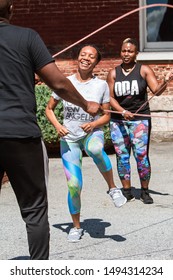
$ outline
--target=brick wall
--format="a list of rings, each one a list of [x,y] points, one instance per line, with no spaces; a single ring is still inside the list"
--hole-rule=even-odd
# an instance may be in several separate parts
[[[53,55],[79,40],[83,38],[87,35],[115,19],[134,9],[139,7],[138,1],[132,0],[77,0],[73,1],[69,0],[19,0],[21,1],[14,0],[14,14],[12,19],[12,23],[22,26],[33,28],[38,31]],[[139,13],[137,12],[113,24],[82,42],[83,43],[89,42],[94,43],[101,49],[103,55],[103,59],[99,64],[96,70],[101,77],[104,78],[110,68],[119,63],[119,50],[122,40],[127,37],[134,37],[139,40]],[[75,59],[77,46],[74,47],[57,56],[57,62],[63,72],[68,75],[75,71],[75,62],[70,59]],[[170,65],[168,64],[149,63],[160,79],[169,69]],[[170,92],[169,89],[166,93]]]
[[[81,0],[70,1],[64,0],[46,0],[42,1],[38,0],[23,0],[17,1],[14,0],[14,8],[15,6],[14,15],[12,21],[15,24],[33,28],[39,32],[46,44],[52,52],[58,51],[81,39],[109,22],[138,7],[138,1],[129,0],[103,0],[105,1]],[[136,37],[138,40],[139,24],[138,13],[135,13],[131,16],[125,18],[94,35],[85,41],[95,43],[100,46],[105,55],[106,56],[110,57],[118,54],[120,42],[127,37]],[[71,50],[60,56],[71,57],[73,50]]]

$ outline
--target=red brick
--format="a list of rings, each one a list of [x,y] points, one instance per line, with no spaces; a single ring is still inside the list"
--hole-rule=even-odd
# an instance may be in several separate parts
[[[12,19],[12,23],[32,28],[37,30],[49,48],[55,50],[59,50],[59,46],[62,49],[88,35],[92,32],[103,26],[111,21],[136,8],[138,8],[138,1],[127,0],[119,1],[121,0],[112,1],[108,0],[102,1],[71,1],[63,0],[65,1],[49,0],[41,1],[37,0],[23,1],[15,1],[14,6],[15,6],[14,15]],[[109,50],[104,52],[106,57],[110,56],[118,55],[119,45],[122,40],[132,34],[132,35],[138,39],[139,26],[138,13],[134,13],[133,15],[125,18],[118,22],[111,25],[87,39],[87,41],[94,43],[101,47],[103,46]],[[71,53],[67,52],[60,56],[69,58],[70,54]],[[111,40],[111,49],[109,44]]]

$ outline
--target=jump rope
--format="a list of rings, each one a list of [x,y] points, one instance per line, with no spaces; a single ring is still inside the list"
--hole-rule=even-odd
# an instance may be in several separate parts
[[[118,21],[136,12],[146,9],[154,7],[164,7],[173,8],[173,5],[168,4],[164,4],[158,3],[159,4],[155,4],[145,5],[135,9],[127,13],[126,13],[119,17],[113,20],[99,28],[72,44],[60,51],[52,56],[54,58],[68,50],[73,47],[90,37],[104,29]],[[142,116],[149,117],[169,118],[173,118],[173,116],[160,116],[152,114],[152,115],[141,114],[137,113],[154,97],[173,79],[173,77],[171,77],[162,87],[145,102],[138,109],[133,115],[136,116]],[[123,113],[113,110],[104,110],[105,112],[109,112],[118,114],[122,114]]]

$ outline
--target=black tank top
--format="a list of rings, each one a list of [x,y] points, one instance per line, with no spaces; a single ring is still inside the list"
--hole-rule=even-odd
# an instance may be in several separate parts
[[[114,97],[117,101],[124,109],[134,113],[144,104],[148,98],[147,89],[147,84],[146,82],[140,74],[141,64],[137,63],[136,63],[135,67],[127,76],[123,74],[122,67],[121,65],[116,67],[115,69],[116,73],[116,77],[114,85]],[[141,114],[150,114],[150,110],[148,102],[138,113]],[[112,113],[111,115],[111,119],[122,119],[122,116],[120,114]],[[141,119],[149,119],[149,117],[142,117],[136,116],[134,120]]]

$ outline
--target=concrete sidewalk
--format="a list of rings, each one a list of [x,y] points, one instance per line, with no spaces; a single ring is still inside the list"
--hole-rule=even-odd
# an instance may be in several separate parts
[[[152,175],[150,185],[150,191],[155,203],[151,205],[145,205],[139,200],[140,194],[140,186],[133,157],[132,158],[132,180],[133,190],[136,197],[136,201],[126,203],[122,208],[115,208],[107,193],[107,187],[105,182],[90,158],[86,157],[83,158],[83,174],[84,184],[82,194],[82,198],[81,225],[84,230],[84,234],[80,242],[76,243],[68,243],[67,238],[67,234],[71,225],[71,218],[68,211],[67,202],[67,188],[60,158],[50,158],[50,174],[48,194],[49,198],[49,217],[51,234],[50,247],[50,259],[55,260],[112,260],[116,259],[121,260],[173,260],[173,151],[173,142],[168,142],[160,143],[152,142],[150,149],[150,158],[152,169]],[[25,226],[21,218],[16,200],[10,186],[2,188],[0,200],[0,221],[1,225],[0,230],[0,260],[13,259],[28,259],[28,251]],[[114,155],[109,155],[113,165],[115,181],[119,186],[119,181],[116,170],[116,163]]]

